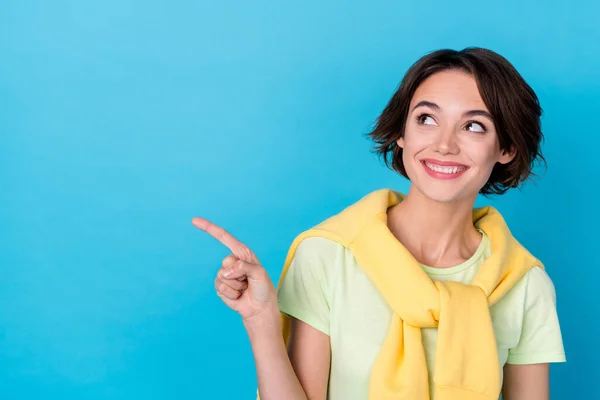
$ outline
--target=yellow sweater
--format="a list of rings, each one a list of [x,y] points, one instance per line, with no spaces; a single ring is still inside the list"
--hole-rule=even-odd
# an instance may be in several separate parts
[[[484,263],[471,285],[452,282],[435,282],[430,279],[413,256],[400,244],[387,227],[387,208],[397,204],[404,196],[387,188],[373,192],[336,215],[297,236],[289,249],[279,283],[283,281],[298,246],[306,237],[319,236],[333,240],[350,249],[358,262],[393,311],[392,320],[385,340],[371,371],[369,400],[430,400],[428,374],[422,345],[420,328],[438,327],[438,341],[434,374],[434,399],[439,400],[497,400],[500,395],[501,378],[497,350],[488,306],[495,303],[534,266],[542,266],[541,262],[535,258],[513,237],[500,214],[492,207],[474,209],[473,224],[488,235],[491,245],[491,255]],[[285,342],[290,338],[290,318],[282,314],[282,328]]]

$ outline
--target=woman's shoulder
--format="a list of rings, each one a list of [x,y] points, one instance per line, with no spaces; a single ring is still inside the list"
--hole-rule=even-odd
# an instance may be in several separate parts
[[[542,291],[546,293],[554,293],[555,288],[552,280],[542,264],[531,267],[523,276],[523,277],[518,280],[511,291],[522,291],[523,293],[530,292],[538,292]]]
[[[533,294],[546,297],[555,300],[555,287],[553,282],[550,276],[544,267],[540,265],[532,268],[528,271],[525,278],[527,282],[526,284],[528,295],[529,297]]]
[[[517,309],[521,314],[528,311],[532,305],[540,305],[544,304],[547,306],[537,307],[539,312],[545,312],[544,308],[555,305],[556,299],[555,287],[549,275],[542,265],[536,265],[529,269],[526,273],[499,302],[498,308],[503,309],[510,309],[512,314]]]
[[[341,244],[331,239],[320,236],[312,236],[304,239],[298,244],[294,258],[296,260],[307,260],[329,263],[339,257],[339,255],[345,251],[345,247]]]

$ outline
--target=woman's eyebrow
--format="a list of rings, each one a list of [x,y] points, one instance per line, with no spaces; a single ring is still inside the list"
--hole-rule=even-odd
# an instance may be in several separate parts
[[[485,117],[492,121],[494,120],[491,115],[488,111],[477,109],[473,110],[466,111],[463,115],[463,117],[469,117],[480,116]],[[413,111],[419,107],[428,107],[433,109],[437,111],[441,111],[441,107],[435,103],[427,100],[420,101],[413,107]]]
[[[487,118],[491,121],[493,121],[493,119],[490,113],[484,110],[472,110],[465,112],[463,115],[463,117],[467,117],[482,116]]]
[[[437,104],[430,101],[423,100],[423,101],[418,102],[413,108],[413,112],[416,108],[424,106],[427,107],[434,109],[438,111],[441,111],[441,109]]]

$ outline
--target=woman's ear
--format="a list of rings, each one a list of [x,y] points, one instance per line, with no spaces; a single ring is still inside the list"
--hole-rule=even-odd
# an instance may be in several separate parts
[[[515,158],[516,154],[516,150],[513,145],[510,149],[502,149],[500,155],[498,162],[502,164],[507,164],[513,160]]]
[[[401,137],[397,139],[396,142],[399,147],[402,148],[404,147],[404,139],[405,138]]]

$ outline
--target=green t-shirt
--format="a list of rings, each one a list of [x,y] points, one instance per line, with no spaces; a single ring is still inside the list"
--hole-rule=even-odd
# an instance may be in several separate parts
[[[393,312],[358,264],[351,251],[335,241],[320,237],[310,237],[301,242],[278,293],[279,308],[283,313],[300,320],[329,335],[331,348],[331,365],[328,393],[328,400],[363,400],[368,398],[370,370],[386,336]],[[528,364],[566,361],[557,313],[554,285],[543,268],[534,267],[497,303],[490,308],[498,349],[500,365],[508,364]],[[471,283],[483,262],[490,254],[489,238],[484,233],[480,246],[471,258],[458,266],[442,269],[422,266],[432,280]],[[437,336],[437,328],[421,328],[431,388]]]

